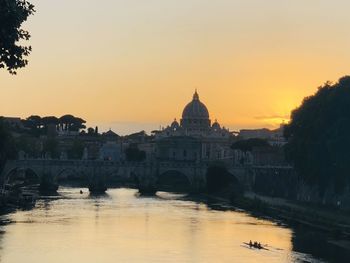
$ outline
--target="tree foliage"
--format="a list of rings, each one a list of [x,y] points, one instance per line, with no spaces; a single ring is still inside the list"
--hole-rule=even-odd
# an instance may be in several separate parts
[[[17,152],[16,153],[16,148],[14,140],[7,126],[4,122],[0,116],[0,174],[1,172],[3,167],[6,162],[7,159],[12,159],[16,158]]]
[[[56,126],[56,130],[60,129],[66,131],[73,131],[78,132],[82,129],[86,129],[85,123],[87,122],[81,118],[73,116],[74,115],[65,115],[59,118],[52,116],[41,117],[37,115],[31,115],[24,121],[24,125],[28,128],[31,129],[32,133],[33,134],[38,136],[46,133],[48,129],[48,126],[51,125]]]
[[[95,133],[95,129],[91,127],[90,127],[87,129],[88,135],[94,135]]]
[[[65,115],[59,118],[59,123],[62,129],[68,131],[79,131],[80,129],[84,129],[87,127],[84,125],[86,122],[86,121],[78,117],[73,116],[68,114],[69,115]]]
[[[338,83],[332,84],[329,82],[325,83],[314,95],[305,98],[301,106],[292,112],[290,123],[285,127],[285,137],[289,140],[285,148],[287,157],[294,165],[299,175],[306,181],[313,185],[319,186],[322,191],[326,189],[328,185],[334,186],[336,190],[341,191],[345,185],[350,183],[350,96],[350,76],[346,76],[338,80]]]
[[[269,147],[269,145],[267,141],[263,139],[257,138],[253,138],[251,139],[241,140],[236,142],[232,144],[231,148],[240,150],[244,152],[252,151],[254,147]]]
[[[27,1],[23,0],[0,0],[0,68],[5,68],[12,74],[16,74],[16,70],[27,65],[28,62],[26,58],[31,53],[31,46],[24,46],[20,44],[20,42],[29,40],[30,36],[29,32],[23,29],[22,28],[22,23],[26,21],[28,17],[35,12],[34,6]]]

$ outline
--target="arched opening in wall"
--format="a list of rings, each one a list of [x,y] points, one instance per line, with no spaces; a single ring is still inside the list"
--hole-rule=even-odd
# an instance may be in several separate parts
[[[174,192],[190,192],[191,190],[191,184],[187,176],[184,174],[178,171],[174,170],[170,170],[165,172],[161,174],[160,175],[157,182],[157,190],[167,191]]]
[[[28,185],[33,185],[40,184],[40,178],[39,176],[34,170],[30,169],[26,169],[25,174],[25,184]]]
[[[8,185],[13,187],[18,186],[22,186],[35,185],[40,183],[40,178],[37,173],[33,170],[29,168],[28,169],[20,168],[15,168],[8,173],[6,177],[6,182]]]
[[[20,169],[18,168],[14,168],[6,174],[5,179],[5,183],[12,185],[16,184],[16,182],[25,180],[24,179],[24,176],[22,172],[19,172]]]
[[[81,173],[80,173],[74,169],[68,168],[66,169],[64,169],[58,172],[55,178],[56,182],[60,185],[73,185],[86,186],[88,183],[88,179]]]
[[[210,193],[217,193],[231,195],[240,195],[243,189],[238,180],[233,174],[229,173],[225,166],[219,164],[217,165],[215,164],[208,167],[206,175],[207,192]]]

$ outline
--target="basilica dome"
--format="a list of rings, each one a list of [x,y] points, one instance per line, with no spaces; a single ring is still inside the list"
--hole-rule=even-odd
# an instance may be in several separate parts
[[[182,119],[209,119],[209,113],[207,107],[199,100],[199,96],[196,90],[193,96],[193,100],[189,103],[186,106],[183,111],[182,115]]]

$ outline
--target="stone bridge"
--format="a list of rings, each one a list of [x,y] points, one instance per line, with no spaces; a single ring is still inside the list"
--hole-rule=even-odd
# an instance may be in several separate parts
[[[202,163],[184,162],[119,162],[96,160],[59,160],[37,159],[27,159],[23,160],[13,160],[7,162],[2,172],[1,177],[4,183],[8,183],[19,178],[23,179],[29,174],[34,177],[41,181],[47,177],[58,183],[63,180],[69,180],[74,179],[89,182],[97,178],[101,178],[107,182],[111,182],[116,181],[133,183],[137,181],[143,184],[156,184],[160,182],[167,182],[170,184],[174,182],[179,182],[179,178],[182,178],[182,183],[187,183],[191,190],[199,190],[205,187],[206,179],[206,174],[207,164]]]
[[[186,185],[188,191],[196,191],[204,189],[206,185],[206,174],[209,163],[179,162],[118,162],[98,160],[60,160],[40,159],[8,160],[3,170],[0,178],[3,183],[8,183],[18,178],[22,179],[29,174],[40,182],[45,178],[49,178],[53,181],[59,183],[65,180],[75,180],[84,181],[88,183],[98,179],[104,180],[107,184],[116,182],[119,183],[138,183],[142,185],[151,185],[161,190],[160,185],[167,185],[171,189],[175,185]],[[251,189],[258,185],[271,185],[278,181],[293,178],[294,171],[292,167],[288,166],[258,166],[236,167],[225,164],[229,172],[247,189]]]

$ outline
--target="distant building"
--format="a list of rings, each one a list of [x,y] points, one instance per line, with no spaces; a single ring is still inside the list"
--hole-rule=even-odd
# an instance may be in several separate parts
[[[109,131],[102,134],[102,140],[103,142],[100,148],[99,155],[100,153],[100,159],[108,161],[120,161],[122,160],[124,155],[123,153],[123,149],[121,140],[120,136],[111,130],[109,130]]]
[[[268,128],[256,129],[244,129],[240,130],[239,135],[240,139],[245,139],[243,140],[256,138],[265,139],[270,145],[275,146],[282,146],[286,144],[286,140],[283,135],[284,129],[284,124],[281,124],[279,128],[272,130],[266,129]]]
[[[150,160],[151,159],[155,157],[156,153],[156,146],[154,142],[155,141],[148,141],[150,142],[146,142],[137,144],[137,148],[141,151],[144,151],[146,154],[146,159]],[[128,147],[131,147],[129,146],[133,144],[128,144]]]
[[[113,141],[116,142],[120,141],[120,136],[114,132],[110,129],[110,130],[102,134],[102,137],[104,141],[109,141],[109,142]]]
[[[72,137],[77,136],[79,135],[79,131],[75,131],[65,130],[61,128],[59,128],[57,132],[57,135],[60,136],[70,136]]]
[[[176,137],[172,137],[164,138],[158,141],[157,142],[157,159],[161,160],[176,161],[189,161],[194,162],[200,160],[201,152],[201,141],[195,138],[187,136],[178,136]]]
[[[100,151],[100,159],[108,161],[120,161],[123,159],[122,144],[120,143],[115,142],[111,141],[107,141],[101,146]]]
[[[141,131],[139,132],[124,136],[123,139],[124,142],[128,144],[138,144],[147,143],[151,142],[153,138],[152,137],[147,135],[145,131]]]
[[[183,111],[180,123],[175,120],[167,127],[154,132],[155,135],[157,158],[161,159],[180,160],[216,160],[232,158],[232,152],[230,148],[233,135],[229,130],[222,126],[216,121],[212,124],[209,116],[209,112],[206,106],[200,101],[198,93],[196,91],[191,102],[186,105]]]

